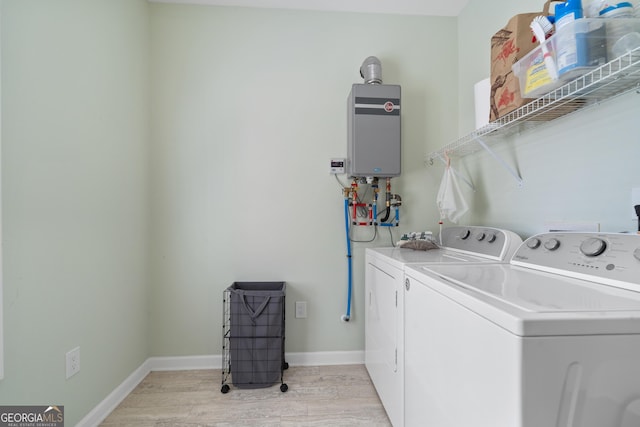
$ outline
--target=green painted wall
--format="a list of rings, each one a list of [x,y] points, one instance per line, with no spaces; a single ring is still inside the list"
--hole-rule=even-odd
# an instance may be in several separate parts
[[[354,244],[354,305],[351,323],[340,322],[346,308],[347,271],[342,191],[335,178],[327,172],[330,157],[346,157],[346,100],[352,84],[362,82],[358,69],[365,58],[373,54],[382,61],[384,82],[402,85],[403,176],[393,180],[393,190],[403,196],[402,227],[392,230],[396,241],[401,231],[432,228],[436,225],[435,182],[424,166],[424,154],[445,139],[454,137],[457,126],[456,18],[445,18],[156,4],[151,7],[152,58],[152,168],[151,355],[158,356],[221,353],[221,303],[223,290],[235,281],[287,281],[287,352],[308,352],[362,350],[364,346],[363,325],[363,284],[364,246],[390,244],[388,230],[382,229],[372,244]],[[295,301],[309,301],[308,319],[295,319],[293,308]],[[356,230],[355,239],[366,240],[374,237],[371,229]]]
[[[0,404],[64,404],[67,424],[73,426],[148,358],[148,245],[149,238],[148,181],[148,4],[142,0],[69,0],[47,1],[3,0],[2,6],[2,218],[3,222],[5,377],[0,383]],[[78,345],[81,350],[81,371],[69,380],[65,379],[65,353]]]
[[[428,197],[438,183],[423,166],[424,153],[455,134],[457,98],[456,19],[149,4],[141,0],[2,1],[2,175],[4,267],[5,379],[0,382],[0,404],[64,403],[70,426],[80,420],[148,357],[220,353],[221,293],[231,282],[246,280],[285,280],[289,284],[287,300],[287,351],[304,352],[363,349],[363,258],[365,246],[390,244],[386,231],[368,244],[355,244],[354,305],[350,324],[339,322],[346,305],[346,270],[342,192],[328,169],[328,158],[346,156],[346,99],[352,83],[360,83],[359,66],[368,55],[377,55],[383,62],[385,82],[403,85],[403,177],[394,180],[394,191],[403,195],[402,227],[392,232],[394,241],[402,231],[433,227],[436,205]],[[81,373],[66,381],[63,355],[78,345],[81,349]],[[309,319],[295,320],[291,309],[296,299],[309,301]],[[355,239],[370,240],[371,229],[356,230]]]

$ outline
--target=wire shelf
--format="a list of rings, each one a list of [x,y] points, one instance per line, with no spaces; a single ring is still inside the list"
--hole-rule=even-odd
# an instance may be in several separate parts
[[[432,164],[435,159],[444,160],[446,156],[453,157],[462,157],[486,148],[478,141],[481,137],[486,143],[494,143],[504,137],[530,129],[636,89],[640,86],[640,47],[629,52],[575,79],[537,99],[482,127],[433,152],[426,154],[425,163]]]

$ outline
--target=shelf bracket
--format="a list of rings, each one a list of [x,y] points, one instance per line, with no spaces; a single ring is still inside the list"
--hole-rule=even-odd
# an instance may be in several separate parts
[[[523,181],[519,173],[514,170],[511,166],[486,144],[480,137],[476,137],[475,139],[487,152],[507,170],[514,178],[517,182],[518,186],[523,186]]]
[[[455,176],[463,181],[475,192],[476,190],[474,186],[469,180],[462,176],[449,164],[449,167],[451,171]],[[444,157],[440,154],[438,153],[437,155],[440,160],[445,166],[446,167],[448,163]]]

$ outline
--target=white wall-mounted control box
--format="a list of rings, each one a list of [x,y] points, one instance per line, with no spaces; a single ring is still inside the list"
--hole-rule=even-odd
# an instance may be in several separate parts
[[[344,158],[332,158],[330,161],[330,173],[333,174],[345,174],[346,166],[346,159]]]

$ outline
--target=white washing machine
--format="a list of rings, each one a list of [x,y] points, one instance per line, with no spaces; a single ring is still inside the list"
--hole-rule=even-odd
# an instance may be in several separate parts
[[[640,427],[640,235],[589,233],[547,233],[527,239],[516,252],[509,264],[454,266],[414,265],[406,267],[405,326],[405,421],[406,426],[455,427]]]
[[[406,266],[417,263],[442,264],[478,264],[507,262],[522,242],[521,238],[512,232],[489,227],[456,227],[445,228],[442,233],[442,243],[438,249],[424,251],[401,248],[366,248],[365,293],[366,299],[365,326],[365,364],[392,424],[396,427],[404,426],[404,271]]]

